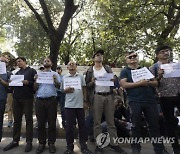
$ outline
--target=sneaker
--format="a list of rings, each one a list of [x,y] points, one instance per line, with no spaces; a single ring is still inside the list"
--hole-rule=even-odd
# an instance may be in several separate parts
[[[31,142],[27,142],[25,149],[25,152],[30,152],[32,149],[32,143]]]
[[[18,144],[20,143],[16,142],[13,141],[7,145],[3,150],[3,151],[7,151],[16,147],[20,145]]]
[[[127,152],[122,149],[118,146],[114,146],[110,145],[110,150],[117,152],[121,154],[127,154]]]
[[[98,147],[98,145],[95,150],[95,154],[102,154],[103,153],[103,149]]]
[[[69,149],[68,149],[62,154],[73,154],[73,151]]]
[[[85,149],[81,149],[82,154],[92,154],[92,152],[87,148],[83,148]]]

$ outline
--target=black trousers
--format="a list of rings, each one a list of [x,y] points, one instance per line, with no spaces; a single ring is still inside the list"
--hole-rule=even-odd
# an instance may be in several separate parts
[[[81,147],[81,149],[86,148],[86,143],[88,139],[85,123],[85,116],[84,109],[82,108],[65,108],[66,124],[66,135],[67,149],[73,150],[74,148],[73,141],[74,143],[74,128],[73,130],[74,121],[77,119],[79,131],[79,140]]]
[[[178,138],[176,132],[176,131],[178,124],[178,120],[174,115],[174,108],[177,107],[180,112],[180,97],[178,96],[174,97],[161,97],[160,99],[160,103],[162,110],[164,116],[167,129],[167,130],[168,137],[175,137],[175,143],[172,144],[173,149],[180,149],[180,146],[178,142]]]
[[[52,97],[48,99],[37,99],[35,103],[35,110],[38,123],[38,139],[40,144],[46,144],[46,140],[48,137],[48,144],[54,144],[56,140],[56,128],[57,110],[57,102],[56,97]],[[46,135],[46,133],[46,122],[48,122],[48,130]]]
[[[20,140],[21,128],[22,122],[22,118],[23,114],[25,114],[26,126],[26,142],[32,142],[33,138],[33,107],[33,100],[35,99],[31,98],[33,99],[13,99],[13,114],[14,118],[13,131],[13,141],[18,142]]]

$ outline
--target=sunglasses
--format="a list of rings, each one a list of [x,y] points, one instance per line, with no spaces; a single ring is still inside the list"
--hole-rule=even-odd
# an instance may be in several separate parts
[[[137,58],[137,55],[133,55],[131,56],[126,57],[129,59],[136,58]]]
[[[0,60],[1,62],[8,63],[7,61]]]

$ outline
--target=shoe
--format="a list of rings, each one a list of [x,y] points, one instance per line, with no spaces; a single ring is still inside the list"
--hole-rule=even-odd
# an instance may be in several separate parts
[[[62,154],[73,154],[73,151],[69,149],[68,149]]]
[[[118,146],[114,146],[110,145],[110,150],[117,152],[121,154],[127,154],[127,152],[122,149]]]
[[[3,150],[3,151],[7,151],[16,147],[20,145],[18,144],[20,143],[16,142],[13,141],[7,145]]]
[[[45,147],[45,145],[43,144],[39,144],[39,145],[36,151],[36,154],[40,154],[44,151]]]
[[[55,153],[56,151],[55,145],[53,144],[49,144],[49,152],[51,153]]]
[[[103,149],[98,147],[98,145],[95,150],[95,154],[102,154],[103,153]]]
[[[85,148],[81,149],[82,154],[92,154],[92,153],[88,148]]]
[[[30,152],[32,149],[32,143],[31,142],[27,142],[25,149],[25,152]]]

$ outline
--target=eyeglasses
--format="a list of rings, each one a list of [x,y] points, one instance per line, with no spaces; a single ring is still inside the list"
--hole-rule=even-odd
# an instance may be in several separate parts
[[[50,62],[50,60],[44,60],[44,62]]]
[[[161,50],[160,49],[159,54],[165,54],[163,53],[168,52],[169,54],[170,50],[168,49],[164,49],[166,50]]]
[[[0,60],[1,62],[8,63],[7,61]]]
[[[133,55],[131,56],[127,56],[128,59],[137,58],[137,55]]]

